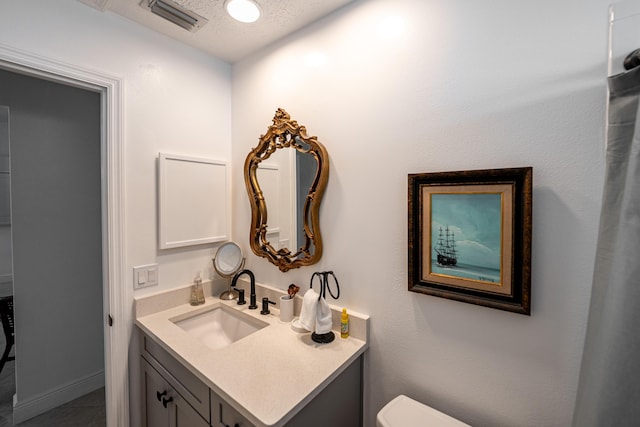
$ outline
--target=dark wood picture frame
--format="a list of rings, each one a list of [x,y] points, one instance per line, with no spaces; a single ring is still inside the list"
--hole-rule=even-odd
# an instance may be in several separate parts
[[[411,291],[527,315],[531,312],[532,167],[515,168],[412,174],[408,174],[408,290]]]

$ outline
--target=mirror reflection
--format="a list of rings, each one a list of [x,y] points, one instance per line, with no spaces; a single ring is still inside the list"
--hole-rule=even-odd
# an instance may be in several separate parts
[[[237,299],[238,295],[236,291],[231,288],[231,278],[244,267],[245,259],[242,250],[239,245],[234,242],[229,241],[219,247],[212,261],[215,270],[219,275],[228,279],[228,289],[220,295],[220,299],[227,300]]]
[[[319,228],[319,207],[328,178],[329,163],[326,151],[316,137],[307,137],[306,128],[291,120],[289,115],[282,109],[278,109],[270,127],[265,135],[261,136],[258,146],[250,152],[245,163],[245,180],[252,209],[252,221],[250,241],[253,252],[267,259],[283,271],[318,262],[322,253],[322,241]]]
[[[267,236],[272,244],[276,249],[302,247],[305,242],[304,221],[303,220],[305,200],[311,189],[313,181],[318,169],[318,165],[313,155],[296,150],[292,149],[289,150],[279,150],[273,153],[269,160],[260,163],[257,172],[257,178],[263,193],[269,218],[267,226]],[[313,251],[313,240],[310,247]]]

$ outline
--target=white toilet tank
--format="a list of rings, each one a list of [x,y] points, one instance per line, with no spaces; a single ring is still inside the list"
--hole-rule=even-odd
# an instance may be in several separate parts
[[[399,395],[383,407],[377,414],[377,427],[470,427],[470,426],[443,413],[403,395]]]

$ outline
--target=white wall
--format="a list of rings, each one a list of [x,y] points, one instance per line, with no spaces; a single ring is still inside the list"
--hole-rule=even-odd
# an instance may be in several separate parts
[[[259,281],[285,287],[294,280],[306,290],[312,271],[332,269],[343,287],[339,304],[372,316],[372,332],[366,396],[369,410],[367,426],[373,426],[375,413],[396,394],[404,393],[476,426],[568,426],[572,417],[588,307],[600,203],[603,168],[607,23],[607,0],[480,1],[444,0],[362,0],[233,66],[234,237],[249,251],[247,242],[250,214],[241,169],[245,156],[265,132],[277,107],[282,107],[326,145],[331,159],[331,174],[321,211],[325,253],[319,264],[283,274],[263,259],[251,255],[247,262]],[[428,296],[407,292],[407,173],[513,167],[534,167],[532,313],[530,317]]]

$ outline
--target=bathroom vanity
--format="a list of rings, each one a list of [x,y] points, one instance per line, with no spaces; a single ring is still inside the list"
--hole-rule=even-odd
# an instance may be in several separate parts
[[[259,310],[250,310],[231,301],[208,297],[204,305],[189,306],[187,288],[136,300],[136,324],[140,331],[140,359],[143,425],[151,427],[168,426],[251,426],[262,427],[271,426],[304,427],[323,426],[350,427],[362,425],[362,369],[364,353],[367,348],[368,316],[351,313],[351,337],[342,340],[338,331],[335,341],[326,345],[313,342],[309,332],[301,333],[293,330],[290,323],[280,322],[276,308],[268,315],[261,315]],[[206,341],[218,333],[205,330],[216,321],[231,327],[231,340],[221,343]],[[275,299],[279,291],[261,286],[257,294]],[[334,331],[338,330],[340,309],[332,306]],[[220,313],[224,317],[215,319],[213,313]]]

